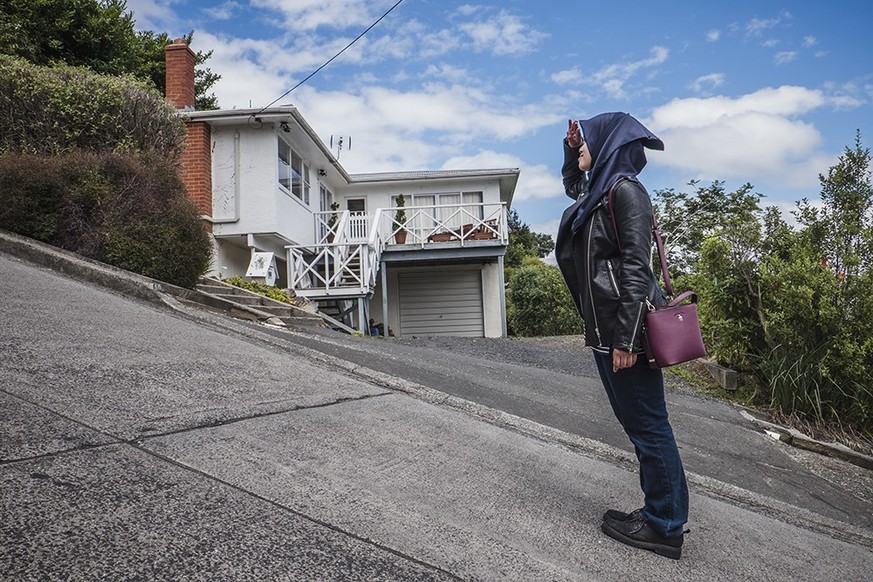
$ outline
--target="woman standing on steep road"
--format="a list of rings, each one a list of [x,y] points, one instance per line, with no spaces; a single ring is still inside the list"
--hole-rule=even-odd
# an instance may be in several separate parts
[[[648,301],[658,306],[666,301],[651,267],[652,224],[653,212],[650,196],[636,177],[647,163],[644,148],[664,150],[664,143],[628,113],[607,113],[577,122],[571,120],[564,142],[563,182],[567,195],[576,201],[564,213],[557,237],[556,258],[583,320],[586,345],[590,347],[613,412],[633,444],[640,466],[640,482],[646,505],[629,513],[611,509],[604,514],[601,531],[620,542],[678,560],[683,542],[683,529],[688,517],[688,490],[683,467],[667,413],[662,371],[650,368],[642,353],[641,335]]]

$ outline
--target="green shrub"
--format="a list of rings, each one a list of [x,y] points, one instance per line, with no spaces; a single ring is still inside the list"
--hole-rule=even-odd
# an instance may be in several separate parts
[[[227,283],[265,296],[285,303],[294,304],[294,296],[279,288],[255,281],[250,281],[238,276],[234,276],[223,281]]]
[[[175,163],[155,152],[119,153],[79,151],[56,156],[8,153],[0,157],[0,228],[4,228],[149,277],[185,287],[193,287],[208,266],[211,253],[210,239],[194,206],[185,193]]]
[[[64,66],[56,67],[40,67],[18,58],[0,55],[0,139],[0,153],[26,152],[52,155],[79,149],[99,151],[160,151],[166,156],[177,157],[184,143],[185,129],[183,122],[155,89],[130,77],[115,77],[96,74],[87,69]]]
[[[544,336],[578,334],[582,332],[582,323],[562,276],[557,267],[548,265],[535,258],[529,257],[523,260],[522,266],[514,270],[509,282],[509,289],[507,293],[507,323],[512,334],[520,336]]]
[[[698,188],[694,195],[669,191],[659,193],[658,212],[662,228],[680,260],[670,262],[684,267],[673,283],[677,292],[690,287],[699,293],[701,324],[710,357],[739,371],[752,373],[762,388],[761,399],[779,413],[814,423],[846,426],[869,438],[873,433],[873,374],[869,365],[873,355],[873,185],[870,150],[862,146],[859,132],[853,147],[847,147],[837,163],[821,176],[821,204],[800,201],[793,213],[799,224],[791,228],[775,208],[760,209],[759,198],[748,185],[730,194],[717,182],[710,188]]]

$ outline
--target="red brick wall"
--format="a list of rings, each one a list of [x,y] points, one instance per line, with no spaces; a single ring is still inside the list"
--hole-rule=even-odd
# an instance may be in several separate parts
[[[187,124],[188,131],[185,150],[182,155],[181,162],[181,177],[190,197],[194,202],[201,215],[212,217],[211,149],[211,132],[210,127],[207,123],[194,121]]]
[[[193,51],[187,45],[183,39],[175,39],[172,44],[165,47],[166,79],[166,99],[174,104],[177,109],[193,110],[195,102],[194,79],[195,60]]]

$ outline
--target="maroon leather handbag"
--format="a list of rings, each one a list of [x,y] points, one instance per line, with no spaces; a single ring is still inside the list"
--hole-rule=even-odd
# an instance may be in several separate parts
[[[701,333],[696,304],[697,296],[694,291],[685,291],[665,305],[656,307],[647,299],[648,312],[643,326],[642,345],[650,368],[657,369],[682,363],[707,356]],[[653,214],[652,223],[652,231],[659,255],[661,270],[665,285],[666,295],[672,298],[673,290],[663,243],[656,219]],[[618,232],[612,212],[612,192],[621,180],[618,180],[609,191],[607,205],[618,240]]]
[[[651,368],[661,368],[685,362],[705,356],[706,352],[702,338],[696,306],[696,292],[686,291],[659,309],[651,306],[645,320],[642,342],[645,355]]]

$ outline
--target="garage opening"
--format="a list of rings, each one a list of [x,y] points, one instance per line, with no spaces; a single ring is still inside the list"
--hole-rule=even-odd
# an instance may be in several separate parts
[[[415,335],[484,337],[484,326],[481,270],[470,270],[417,271],[398,274],[400,318],[401,334],[405,336]]]

